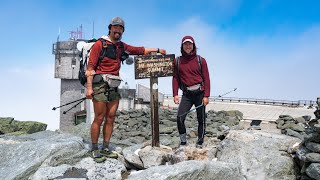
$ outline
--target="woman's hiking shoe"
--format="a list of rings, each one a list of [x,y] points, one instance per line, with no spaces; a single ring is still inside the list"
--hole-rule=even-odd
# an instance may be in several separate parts
[[[100,151],[101,155],[102,155],[108,158],[118,158],[118,154],[117,153],[110,150],[106,148],[107,149],[104,149]]]
[[[201,149],[203,148],[203,144],[198,144],[197,142],[196,147],[196,148]]]
[[[100,163],[104,162],[106,159],[104,156],[103,157],[99,150],[92,150],[91,154],[92,152],[92,158],[93,158],[95,162]]]
[[[196,148],[202,149],[203,147],[203,140],[202,139],[198,139],[197,143],[196,144]]]
[[[187,142],[180,142],[180,146],[178,147],[185,147],[187,144]]]

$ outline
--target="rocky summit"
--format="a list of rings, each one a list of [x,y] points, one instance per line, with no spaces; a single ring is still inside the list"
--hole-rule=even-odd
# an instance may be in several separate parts
[[[246,129],[242,120],[242,113],[238,111],[208,111],[205,143],[203,148],[196,148],[195,144],[197,137],[197,122],[195,113],[190,113],[186,121],[188,145],[179,147],[179,139],[176,124],[176,110],[161,109],[159,113],[160,139],[160,147],[151,147],[151,137],[150,110],[143,110],[119,111],[117,117],[113,135],[111,139],[111,149],[119,155],[117,159],[108,159],[102,163],[96,163],[90,156],[90,126],[86,124],[81,124],[72,128],[68,132],[52,131],[42,131],[34,133],[21,135],[6,133],[0,134],[0,179],[26,179],[35,180],[40,179],[133,179],[150,179],[154,180],[161,179],[221,179],[225,180],[244,179],[250,180],[261,179],[319,179],[319,160],[318,121],[305,117],[291,118],[287,116],[281,116],[276,124],[271,124],[276,128],[280,128],[283,134],[271,132],[263,129],[259,130]]]

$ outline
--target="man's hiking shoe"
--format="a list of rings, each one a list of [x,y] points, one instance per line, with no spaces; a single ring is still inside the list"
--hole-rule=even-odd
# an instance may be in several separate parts
[[[118,158],[118,154],[112,151],[107,149],[104,149],[100,151],[101,155],[102,155],[108,158]]]
[[[104,156],[102,156],[99,150],[92,150],[92,158],[93,158],[95,162],[100,163],[104,162],[106,159]]]

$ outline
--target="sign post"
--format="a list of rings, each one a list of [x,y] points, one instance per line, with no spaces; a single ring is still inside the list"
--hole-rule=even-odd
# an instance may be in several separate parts
[[[161,146],[160,145],[159,140],[159,124],[158,103],[158,78],[156,77],[151,77],[150,80],[150,98],[151,112],[151,116],[152,134],[152,147],[156,146],[157,147]]]
[[[170,55],[159,55],[139,56],[135,57],[135,79],[139,79],[150,78],[150,98],[151,116],[152,138],[152,147],[160,147],[159,134],[159,113],[158,90],[158,77],[164,77],[173,75],[173,64],[174,54]]]

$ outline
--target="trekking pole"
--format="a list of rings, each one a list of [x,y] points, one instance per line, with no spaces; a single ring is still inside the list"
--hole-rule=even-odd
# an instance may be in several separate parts
[[[53,107],[52,110],[55,110],[64,106],[74,103],[78,102],[79,103],[75,104],[78,105],[83,101],[87,99],[88,98],[84,97],[82,98],[81,98],[71,102],[65,104],[57,107]],[[92,94],[92,96],[103,93],[105,92],[100,92],[96,94]],[[68,112],[70,110],[69,108]],[[77,101],[81,101],[79,102]]]
[[[195,107],[186,112],[179,116],[180,117],[181,117],[193,111],[193,110],[197,110],[195,109],[199,108],[203,106],[203,104],[200,105]]]
[[[62,107],[76,102],[81,101],[81,102],[87,98],[85,97],[83,98],[81,98],[71,102],[65,104],[57,107],[53,107],[52,110],[55,110]]]
[[[86,100],[82,98],[82,101],[80,101],[70,108],[68,110],[64,111],[63,110],[63,114],[65,114],[69,111],[77,106],[84,101]]]
[[[234,89],[224,94],[220,95],[213,99],[214,100],[226,95],[237,90],[237,88],[234,88]]]
[[[198,106],[194,108],[193,108],[179,116],[180,117],[181,117],[193,111],[193,110],[197,110],[196,109],[201,107],[204,105],[202,104]],[[225,96],[225,95],[237,90],[237,88],[234,88],[233,90],[226,93],[218,96],[219,97],[212,99],[214,100],[223,96]]]

